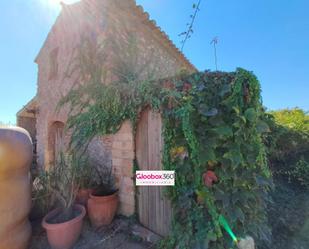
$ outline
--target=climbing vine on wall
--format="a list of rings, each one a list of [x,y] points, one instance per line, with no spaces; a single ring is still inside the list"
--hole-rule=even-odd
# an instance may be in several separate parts
[[[250,235],[260,240],[268,240],[270,235],[265,214],[265,207],[268,197],[267,192],[271,185],[270,180],[271,176],[266,163],[266,154],[261,135],[269,129],[263,118],[264,114],[260,96],[260,84],[252,73],[239,68],[234,73],[214,72],[201,72],[192,74],[182,73],[175,77],[164,80],[143,79],[129,71],[129,78],[127,68],[119,67],[114,72],[119,75],[117,82],[106,82],[106,73],[103,67],[105,60],[104,49],[93,51],[94,47],[89,45],[90,53],[87,49],[81,50],[77,57],[77,69],[80,74],[77,85],[60,101],[59,108],[69,106],[69,114],[66,128],[72,131],[71,145],[78,148],[84,148],[92,138],[98,135],[106,135],[116,133],[124,121],[129,119],[135,128],[141,111],[148,106],[161,112],[164,124],[164,150],[163,161],[164,169],[176,170],[176,185],[168,189],[168,195],[172,203],[174,216],[170,237],[161,242],[161,247],[167,249],[207,249],[223,249],[235,246],[220,225],[219,218],[223,215],[238,236]]]
[[[177,102],[172,108],[163,108],[164,124],[164,139],[165,143],[164,156],[164,165],[166,169],[172,169],[176,171],[176,186],[169,189],[168,193],[173,203],[174,217],[171,236],[162,243],[162,248],[211,248],[229,248],[234,247],[232,241],[219,225],[219,216],[224,215],[238,236],[250,235],[258,239],[267,240],[270,236],[265,214],[265,206],[267,199],[267,192],[270,187],[270,173],[267,166],[264,146],[261,139],[261,134],[268,131],[268,126],[262,121],[263,111],[260,96],[260,86],[255,76],[251,73],[239,68],[235,73],[208,72],[195,74],[174,79],[174,86],[182,93]]]

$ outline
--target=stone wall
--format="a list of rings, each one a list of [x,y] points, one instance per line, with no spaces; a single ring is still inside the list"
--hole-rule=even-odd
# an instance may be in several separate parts
[[[79,45],[81,36],[90,34],[89,26],[98,32],[101,29],[100,35],[103,40],[104,34],[104,25],[100,26],[103,18],[97,19],[91,14],[92,10],[83,1],[70,6],[65,6],[49,34],[45,43],[36,60],[38,67],[38,103],[39,113],[37,116],[37,129],[38,151],[38,163],[40,167],[45,168],[52,150],[48,145],[48,141],[53,123],[60,122],[66,123],[68,113],[68,109],[64,108],[59,111],[56,110],[59,100],[66,95],[76,82],[79,77],[78,71],[72,72],[74,65],[74,59],[76,55],[76,47]],[[58,51],[56,58],[58,67],[57,72],[51,79],[50,75],[52,63],[50,62],[52,53],[57,49]],[[69,136],[64,139],[69,140]],[[106,153],[102,153],[103,158]]]
[[[21,127],[27,130],[29,133],[31,137],[33,143],[35,142],[36,138],[36,118],[34,117],[28,117],[18,116],[17,119],[17,126]]]
[[[112,46],[107,48],[108,58],[104,66],[109,72],[115,65],[116,58],[128,44],[131,36],[135,38],[139,56],[136,61],[137,67],[142,67],[146,64],[149,65],[148,72],[152,73],[155,78],[162,78],[176,74],[181,68],[186,68],[191,71],[195,69],[187,60],[186,62],[179,52],[156,27],[149,22],[147,14],[137,7],[134,0],[121,1],[117,0],[85,0],[72,5],[65,6],[49,34],[45,43],[36,60],[38,67],[38,104],[39,112],[37,119],[38,165],[44,168],[53,149],[48,146],[48,141],[53,123],[57,121],[66,123],[68,113],[68,109],[64,108],[57,112],[56,108],[59,101],[77,83],[79,76],[78,71],[70,72],[78,44],[82,35],[95,35],[98,42],[116,41],[119,49]],[[125,122],[118,133],[107,138],[98,138],[90,148],[96,158],[109,161],[111,158],[116,179],[116,183],[120,190],[120,207],[119,212],[125,215],[132,215],[135,210],[133,175],[134,140],[131,126],[129,122]],[[54,75],[50,76],[52,70]]]
[[[132,127],[129,121],[126,121],[122,126],[118,133],[113,136],[112,151],[112,155],[113,169],[116,181],[116,184],[119,189],[120,205],[119,212],[124,215],[128,216],[134,214],[135,210],[134,184],[133,179],[133,170],[134,148],[134,140],[132,131]]]
[[[125,50],[133,42],[136,48],[135,52],[138,56],[138,58],[133,58],[135,64],[136,70],[142,72],[144,77],[165,78],[177,74],[181,69],[185,69],[189,71],[195,71],[196,69],[190,64],[169,39],[156,25],[154,21],[149,21],[149,16],[142,8],[136,6],[135,1],[131,0],[124,1],[120,0],[114,0],[105,6],[103,14],[107,21],[106,40],[113,45],[111,48],[111,58],[113,65],[117,64],[117,60],[120,53],[122,57],[128,56],[128,51]],[[130,62],[132,58],[126,58],[126,61]]]

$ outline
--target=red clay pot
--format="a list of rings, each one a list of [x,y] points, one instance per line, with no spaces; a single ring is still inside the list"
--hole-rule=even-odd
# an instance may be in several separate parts
[[[53,217],[61,211],[59,208],[52,211],[45,216],[42,222],[42,226],[46,229],[48,241],[52,249],[68,249],[72,248],[77,241],[80,235],[82,229],[83,219],[85,217],[86,211],[85,207],[81,205],[77,204],[73,208],[82,212],[78,216],[71,220],[63,223],[55,224],[51,224],[46,221]]]
[[[79,190],[76,197],[76,203],[82,205],[87,208],[87,204],[90,194],[92,191],[92,189],[79,189]]]
[[[90,219],[92,226],[97,227],[98,227],[111,224],[112,221],[116,213],[118,206],[118,191],[116,191],[116,192],[110,195],[106,196],[97,196],[92,193],[91,192],[90,197],[88,201],[88,215]]]

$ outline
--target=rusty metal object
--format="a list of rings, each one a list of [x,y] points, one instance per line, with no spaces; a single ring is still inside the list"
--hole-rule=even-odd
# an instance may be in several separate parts
[[[32,144],[31,139],[27,131],[21,128],[13,127],[15,128],[0,128],[0,249],[26,249],[31,236],[31,226],[28,217],[31,207],[31,196],[30,175],[29,171],[32,160]]]

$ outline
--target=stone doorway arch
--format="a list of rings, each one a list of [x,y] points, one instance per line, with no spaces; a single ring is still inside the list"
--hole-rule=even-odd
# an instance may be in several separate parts
[[[47,167],[49,167],[52,165],[54,165],[60,153],[64,148],[65,144],[64,139],[64,123],[59,121],[56,121],[51,124],[48,134],[48,162]]]

